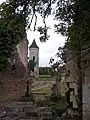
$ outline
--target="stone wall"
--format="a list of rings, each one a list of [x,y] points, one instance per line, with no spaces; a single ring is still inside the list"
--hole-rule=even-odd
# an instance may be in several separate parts
[[[9,61],[9,65],[8,66],[4,72],[0,74],[0,80],[3,79],[1,80],[8,79],[12,79],[13,76],[15,79],[22,78],[27,74],[28,68],[28,57],[27,59],[28,53],[28,43],[27,39],[22,40],[18,45],[17,45],[13,55],[11,57]],[[13,71],[15,71],[14,73],[14,77],[13,75]]]
[[[83,98],[83,104],[85,107],[86,108],[82,110],[85,111],[85,114],[83,115],[87,114],[89,114],[85,116],[89,116],[90,110],[89,112],[90,108],[90,49],[87,49],[89,50],[83,52],[82,54],[83,56],[82,63],[83,67],[82,65],[83,69],[82,68],[84,75],[83,87],[82,85],[83,89],[83,96],[82,94]],[[70,52],[70,51],[67,50],[66,58],[68,62],[66,64],[66,70],[67,76],[65,81],[67,82],[65,83],[69,83],[69,88],[73,88],[74,90],[74,95],[70,96],[71,101],[73,101],[73,107],[76,107],[77,106],[76,103],[75,95],[77,95],[77,85],[75,85],[78,79],[77,78],[78,74],[74,60],[75,59],[71,59],[71,60],[69,59],[73,57],[72,56]],[[69,75],[68,73],[69,70]]]
[[[25,91],[25,87],[26,89],[25,84],[27,83],[22,83],[22,80],[26,80],[25,78],[27,74],[28,70],[28,57],[27,59],[28,51],[28,42],[26,38],[20,42],[17,46],[15,50],[13,55],[11,57],[9,61],[9,64],[5,71],[2,73],[0,73],[0,105],[11,100],[15,99],[20,97],[22,92]],[[15,68],[15,72],[13,74],[12,70],[13,72],[13,64]]]
[[[25,38],[24,40],[20,42],[17,46],[17,50],[19,54],[18,53],[20,60],[24,66],[27,71],[28,64],[27,61],[28,63],[28,57],[27,59],[28,55],[28,42]]]
[[[25,39],[18,44],[20,45],[17,45],[18,61],[17,63],[16,61],[16,76],[18,77],[22,77],[26,76],[26,75],[28,71],[28,41]],[[16,60],[17,62],[17,59]]]

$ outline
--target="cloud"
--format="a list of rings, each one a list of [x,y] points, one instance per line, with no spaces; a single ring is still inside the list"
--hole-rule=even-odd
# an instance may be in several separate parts
[[[65,38],[59,34],[54,33],[54,29],[53,25],[54,25],[56,21],[54,21],[52,16],[51,16],[47,19],[47,23],[50,27],[51,25],[51,28],[48,33],[50,36],[49,40],[44,43],[40,42],[39,37],[40,37],[38,32],[32,32],[28,31],[27,33],[27,37],[29,41],[29,45],[32,43],[33,39],[36,39],[36,42],[39,47],[39,65],[42,66],[48,66],[49,65],[49,61],[51,57],[56,58],[55,55],[57,52],[57,50],[59,46],[63,46],[65,42]],[[41,21],[42,21],[39,17],[40,21],[39,19],[38,22],[39,20],[38,25],[39,27],[41,25]]]

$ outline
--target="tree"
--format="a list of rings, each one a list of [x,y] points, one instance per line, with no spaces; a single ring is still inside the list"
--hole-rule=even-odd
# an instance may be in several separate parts
[[[36,65],[36,62],[32,60],[29,60],[28,65],[28,67],[30,72],[33,71],[34,73],[34,69]]]
[[[24,14],[23,16],[19,14],[13,12],[15,12],[14,8],[9,4],[3,3],[0,6],[0,71],[4,70],[7,66],[9,61],[8,61],[11,56],[12,54],[13,56],[13,53],[17,44],[25,37],[25,18]]]
[[[33,0],[6,0],[8,1],[4,3],[1,5],[0,14],[1,12],[1,17],[5,23],[8,23],[5,21],[12,21],[13,17],[15,19],[18,14],[21,19],[20,14],[23,18],[24,22],[21,23],[24,23],[24,29],[26,24],[27,28],[30,28],[33,18],[35,18],[35,21],[34,30],[36,29],[37,17],[37,13],[38,13],[42,16],[44,25],[44,28],[40,26],[38,31],[41,32],[41,39],[42,41],[48,39],[47,32],[48,29],[47,28],[45,20],[51,13],[52,8],[51,4],[52,6],[56,1],[57,5],[55,15],[56,20],[60,21],[58,25],[55,25],[56,31],[67,37],[67,40],[69,44],[70,48],[73,52],[73,54],[76,53],[76,62],[79,74],[78,79],[78,95],[79,97],[78,102],[79,112],[81,115],[82,111],[82,96],[81,98],[82,90],[82,68],[81,61],[82,57],[81,52],[82,50],[87,48],[87,42],[89,47],[90,47],[90,39],[89,41],[90,35],[90,13],[90,1],[88,0]],[[29,20],[31,13],[32,15],[31,20]],[[7,59],[6,58],[4,63],[6,64]],[[14,25],[13,25],[9,27],[12,28],[13,28]],[[3,58],[2,54],[0,56],[2,56],[1,58]],[[19,25],[23,26],[22,24]],[[20,32],[22,30],[21,28]],[[8,25],[4,25],[6,26]],[[16,26],[15,28],[17,28]],[[21,35],[23,35],[22,33]],[[18,20],[17,21],[18,23]],[[13,30],[14,32],[14,29]],[[2,59],[1,60],[2,62]],[[2,64],[1,65],[2,67]]]
[[[41,41],[45,41],[48,40],[48,36],[49,37],[47,33],[48,28],[45,21],[46,17],[48,17],[49,14],[51,14],[51,6],[54,2],[55,0],[23,0],[6,0],[6,2],[3,2],[0,6],[0,28],[1,32],[0,37],[0,71],[1,71],[7,67],[9,60],[10,56],[12,55],[14,50],[16,46],[25,36],[26,29],[30,29],[33,20],[35,17],[34,31],[36,30],[37,18],[37,13],[38,13],[42,16],[44,25],[44,27],[39,27],[38,30],[39,31],[41,36],[40,39]]]
[[[55,77],[56,76],[56,72],[51,66],[50,73],[51,77]]]
[[[76,57],[74,57],[71,59],[75,58],[75,61],[74,61],[76,64],[78,72],[78,78],[77,83],[78,87],[76,88],[78,88],[77,93],[78,91],[78,98],[77,102],[79,110],[80,115],[81,113],[80,120],[82,120],[82,83],[84,82],[82,82],[84,78],[83,77],[82,64],[83,54],[82,56],[82,51],[89,48],[90,46],[90,39],[89,41],[90,35],[90,15],[89,17],[90,11],[90,1],[82,0],[68,0],[62,1],[64,0],[60,0],[57,2],[57,6],[56,15],[55,14],[56,19],[60,21],[61,20],[58,25],[55,25],[56,30],[57,32],[62,34],[63,35],[67,36],[67,41],[69,46],[68,49],[72,51],[72,55]]]
[[[54,75],[55,77],[55,73],[54,70],[50,67],[39,67],[39,74],[42,75],[52,75],[50,76]]]
[[[53,89],[57,89],[56,90],[55,94],[57,95],[55,95],[57,99],[58,98],[60,97],[60,81],[61,83],[63,69],[62,69],[64,66],[64,59],[63,55],[64,57],[64,52],[63,47],[59,47],[58,49],[58,53],[56,53],[56,54],[59,59],[58,61],[57,59],[56,63],[52,57],[50,59],[50,63],[48,63],[52,66],[51,67],[54,71],[55,74],[56,72],[56,83],[53,87]]]

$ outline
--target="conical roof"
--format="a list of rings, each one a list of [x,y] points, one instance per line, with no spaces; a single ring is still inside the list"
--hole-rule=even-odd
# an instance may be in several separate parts
[[[39,50],[39,48],[36,43],[35,39],[34,39],[30,47],[28,48],[38,48]]]

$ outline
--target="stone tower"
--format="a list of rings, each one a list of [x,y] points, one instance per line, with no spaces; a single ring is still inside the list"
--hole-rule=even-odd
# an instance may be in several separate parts
[[[29,48],[29,59],[35,61],[36,63],[36,65],[34,69],[34,74],[35,72],[36,77],[39,77],[39,48],[36,43],[35,40],[36,39],[34,39],[30,47]]]

